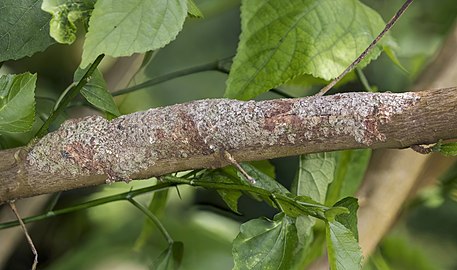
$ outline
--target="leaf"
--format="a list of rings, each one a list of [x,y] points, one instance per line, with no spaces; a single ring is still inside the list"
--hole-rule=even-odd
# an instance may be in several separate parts
[[[232,251],[234,259],[234,270],[249,269],[293,269],[293,260],[299,250],[299,240],[296,226],[293,218],[289,218],[282,213],[276,215],[273,221],[265,218],[251,220],[241,225],[240,232],[234,241]]]
[[[40,5],[40,1],[34,0],[2,0],[0,7],[0,62],[12,59],[15,60],[26,56],[30,56],[37,52],[42,51],[54,43],[53,39],[49,35],[49,24],[50,16],[41,10]]]
[[[81,93],[86,99],[90,103],[100,110],[105,111],[115,116],[119,116],[120,113],[117,107],[111,94],[108,92],[106,83],[101,72],[97,68],[90,78],[89,82],[81,89]],[[74,81],[77,82],[83,77],[87,70],[78,68],[74,75]]]
[[[361,250],[354,236],[351,231],[342,224],[337,221],[331,221],[326,223],[326,234],[328,254],[328,258],[331,270],[341,270],[346,269],[350,270],[361,269],[362,267],[362,255]]]
[[[41,7],[45,11],[51,14],[52,18],[50,22],[50,34],[57,42],[65,44],[72,44],[76,39],[77,28],[76,23],[80,20],[87,28],[90,16],[96,0],[44,0]]]
[[[273,192],[284,193],[289,193],[289,191],[283,186],[273,178],[263,172],[254,166],[248,163],[242,163],[241,165],[246,172],[248,174],[256,180],[256,183],[252,184],[253,186],[267,190],[273,193]],[[244,177],[239,171],[238,173],[239,177]]]
[[[241,185],[248,185],[245,181],[241,179],[237,176],[236,169],[231,166],[219,169],[208,170],[200,177],[199,181],[206,181],[214,183],[216,182],[221,183],[227,183]],[[233,212],[238,213],[238,200],[242,194],[240,191],[227,189],[218,189],[217,191],[218,193],[227,205]]]
[[[227,83],[225,97],[246,100],[250,99],[299,75],[308,74],[328,80],[336,77],[355,60],[385,26],[384,22],[378,13],[356,0],[301,0],[297,1],[289,0],[243,0],[241,8],[242,31],[236,54]],[[381,44],[374,49],[367,57],[360,67],[378,56],[381,51]]]
[[[153,264],[153,265],[152,269],[157,270],[174,270],[179,269],[180,266],[182,261],[183,255],[184,247],[182,242],[172,242],[174,243],[170,244],[168,248],[160,254]]]
[[[238,210],[238,201],[242,194],[240,191],[224,189],[218,189],[217,191],[218,193],[229,208],[234,212],[238,214],[240,214],[240,212]]]
[[[160,190],[155,192],[150,202],[148,207],[149,211],[157,217],[160,218],[163,214],[166,204],[168,196],[169,188],[164,190]],[[154,223],[148,218],[147,218],[144,223],[142,230],[134,245],[134,249],[138,251],[142,249],[146,243],[153,233],[156,227]]]
[[[4,75],[0,77],[0,132],[25,132],[31,129],[35,119],[35,105],[34,94],[37,74],[24,73],[17,75]]]
[[[457,156],[457,143],[453,142],[454,143],[442,143],[440,142],[438,143],[432,147],[432,151],[434,152],[438,152],[446,156]]]
[[[204,17],[203,14],[197,6],[193,0],[188,0],[187,3],[188,11],[189,16],[196,18],[202,18]]]
[[[347,197],[337,202],[334,206],[335,207],[343,207],[349,210],[349,212],[348,213],[344,213],[337,216],[336,216],[335,220],[342,224],[351,231],[354,237],[358,240],[357,214],[358,208],[359,208],[358,201],[356,198],[351,197]]]
[[[98,0],[95,5],[89,24],[89,28],[83,48],[81,67],[85,67],[90,63],[94,61],[98,55],[103,54],[109,55],[115,57],[132,55],[134,53],[142,53],[160,48],[173,41],[182,27],[187,14],[187,0],[132,0],[128,1],[106,0]]]
[[[297,175],[292,185],[291,191],[298,195],[308,196],[317,202],[324,203],[328,185],[333,181],[335,166],[335,154],[331,152],[326,153],[322,153],[303,155],[300,156],[299,167]]]
[[[339,151],[336,158],[335,179],[330,185],[328,189],[326,201],[326,205],[332,205],[343,197],[353,196],[358,189],[363,179],[370,160],[372,151],[369,149],[359,149],[357,150],[353,150]]]

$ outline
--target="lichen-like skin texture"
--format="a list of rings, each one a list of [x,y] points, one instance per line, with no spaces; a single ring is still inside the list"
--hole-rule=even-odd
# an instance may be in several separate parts
[[[172,159],[185,159],[225,151],[240,151],[244,149],[261,148],[276,145],[301,145],[311,142],[330,140],[338,136],[350,136],[358,143],[369,146],[375,141],[382,141],[386,138],[379,130],[379,126],[389,122],[394,115],[399,114],[416,103],[420,98],[414,93],[392,94],[347,93],[321,97],[311,97],[299,99],[284,99],[258,102],[250,101],[246,102],[224,99],[203,100],[140,112],[120,117],[109,122],[98,116],[66,121],[56,132],[48,134],[35,145],[27,156],[28,163],[41,171],[73,176],[82,175],[107,175],[108,181],[129,180],[132,175],[153,166],[159,160]]]

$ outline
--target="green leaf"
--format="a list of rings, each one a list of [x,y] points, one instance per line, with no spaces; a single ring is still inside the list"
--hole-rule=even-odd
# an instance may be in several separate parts
[[[328,80],[336,77],[359,56],[362,51],[366,48],[385,26],[384,22],[378,13],[356,0],[301,0],[297,1],[287,0],[243,0],[241,8],[242,31],[237,51],[227,83],[225,97],[246,100],[256,96],[286,82],[299,75],[308,74]],[[379,55],[382,48],[380,44],[367,57],[360,67]]]
[[[85,67],[96,59],[97,55],[104,54],[115,57],[132,55],[134,53],[142,53],[160,48],[174,40],[178,33],[182,29],[187,13],[187,0],[132,0],[128,1],[106,0],[98,0],[95,5],[89,24],[89,28],[83,48],[81,67]]]
[[[335,220],[342,224],[351,231],[354,237],[358,240],[357,214],[358,208],[359,208],[358,201],[356,198],[351,197],[347,197],[337,202],[334,206],[335,207],[343,207],[347,209],[348,209],[348,213],[343,213],[339,215],[336,216]]]
[[[81,89],[81,93],[86,99],[90,103],[100,110],[105,111],[115,116],[119,116],[120,113],[116,105],[112,96],[109,92],[105,81],[101,72],[97,68],[90,78],[89,82]],[[78,68],[74,75],[74,81],[77,82],[83,77],[87,70]]]
[[[218,192],[218,193],[229,208],[234,212],[240,214],[238,210],[238,201],[242,194],[240,191],[224,189],[220,189],[216,191]]]
[[[337,153],[336,160],[335,179],[330,185],[328,189],[326,201],[326,205],[332,205],[343,197],[353,196],[361,184],[371,157],[371,149],[360,149],[358,150],[352,150],[340,151]]]
[[[329,183],[333,182],[335,167],[335,155],[332,151],[327,153],[322,153],[303,155],[300,156],[299,167],[297,175],[292,185],[291,191],[298,195],[308,196],[317,202],[324,203]]]
[[[361,250],[354,236],[351,231],[342,224],[337,221],[331,221],[326,223],[326,234],[328,254],[328,258],[331,270],[353,270],[362,268],[362,255]]]
[[[163,215],[168,197],[169,189],[164,190],[156,191],[153,196],[149,204],[148,208],[150,212],[159,218]],[[141,232],[134,245],[134,249],[138,251],[142,249],[146,243],[153,233],[156,227],[154,223],[148,218],[146,218]]]
[[[34,0],[2,0],[0,8],[0,62],[12,59],[15,60],[26,56],[30,56],[37,52],[42,51],[54,43],[53,39],[49,35],[49,24],[50,16],[41,10],[40,5],[40,1]]]
[[[299,250],[300,242],[295,224],[295,219],[286,216],[282,213],[276,215],[273,221],[265,218],[251,220],[241,225],[240,232],[234,241],[232,251],[234,259],[234,270],[249,269],[293,269],[293,260]]]
[[[80,20],[87,28],[90,16],[96,0],[44,0],[41,7],[45,11],[51,14],[52,18],[50,22],[50,34],[57,42],[65,44],[72,44],[76,39],[77,28],[76,23]]]
[[[219,169],[208,170],[201,176],[199,180],[204,181],[212,182],[227,183],[241,185],[247,185],[246,181],[242,180],[238,176],[235,168],[231,166]],[[236,190],[222,189],[217,190],[218,193],[227,205],[233,212],[238,213],[238,200],[242,194],[241,192]]]
[[[168,248],[160,254],[153,264],[153,265],[152,269],[157,270],[174,270],[179,269],[180,266],[182,261],[183,255],[184,247],[182,242],[172,242],[174,243],[170,244]]]
[[[289,191],[283,186],[273,178],[271,177],[254,166],[248,163],[242,163],[241,165],[246,172],[248,174],[256,180],[256,183],[252,184],[253,186],[267,190],[273,193],[273,192],[284,193],[289,193]],[[244,177],[239,171],[238,173],[239,177]]]
[[[25,73],[17,75],[4,75],[0,77],[0,132],[25,132],[31,130],[35,117],[35,103],[34,94],[36,81],[37,77],[36,74]]]
[[[433,146],[432,149],[433,152],[438,152],[446,156],[457,156],[457,143],[453,142],[454,143],[442,143],[440,142]]]
[[[189,16],[196,18],[202,18],[204,17],[203,14],[193,0],[188,0],[187,2],[188,12]]]

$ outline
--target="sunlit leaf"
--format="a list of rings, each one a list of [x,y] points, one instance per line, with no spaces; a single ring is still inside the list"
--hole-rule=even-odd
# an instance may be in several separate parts
[[[227,83],[226,97],[247,100],[286,82],[299,75],[308,74],[327,80],[334,78],[350,65],[381,31],[385,25],[380,15],[357,0],[343,0],[339,1],[327,0],[243,0],[241,8],[242,31],[237,51]],[[374,51],[366,57],[361,66],[365,65],[380,54],[382,46],[375,47]]]
[[[2,0],[0,6],[0,62],[11,59],[15,60],[26,56],[30,56],[37,52],[42,51],[54,43],[54,41],[49,35],[49,21],[52,17],[40,8],[41,1],[31,0]]]
[[[251,220],[241,225],[240,232],[234,241],[232,251],[235,263],[234,269],[238,270],[245,269],[293,269],[294,262],[294,258],[299,250],[300,239],[295,224],[295,219],[288,217],[281,213],[275,216],[274,220],[265,219],[265,218]]]
[[[321,203],[324,203],[329,183],[333,182],[335,166],[335,154],[330,152],[328,153],[319,153],[315,154],[301,155],[300,158],[298,173],[292,185],[292,192],[299,195],[309,196],[314,200]]]
[[[41,8],[48,13],[52,14],[52,18],[50,22],[50,34],[57,42],[65,44],[72,44],[76,39],[77,28],[76,23],[80,20],[87,28],[88,22],[96,0],[43,0]]]
[[[119,116],[120,113],[116,105],[112,96],[108,91],[106,83],[101,72],[97,68],[90,78],[87,84],[81,89],[81,93],[87,100],[90,103],[99,109],[107,112],[115,116]],[[77,82],[82,78],[85,73],[87,69],[82,69],[78,68],[74,75],[74,81]]]
[[[35,117],[35,103],[34,94],[36,81],[37,77],[36,74],[25,73],[17,75],[4,75],[0,77],[0,132],[25,132],[31,130]]]
[[[328,254],[328,259],[331,270],[352,270],[361,269],[362,254],[359,246],[356,239],[350,230],[342,224],[337,221],[331,221],[326,223],[326,234]]]
[[[109,55],[115,57],[132,55],[134,53],[142,53],[160,48],[164,46],[174,39],[182,28],[185,19],[187,15],[187,0],[132,0],[128,1],[106,0],[98,0],[95,5],[89,23],[89,28],[84,45],[81,66],[83,68],[95,60],[98,55],[103,54]]]

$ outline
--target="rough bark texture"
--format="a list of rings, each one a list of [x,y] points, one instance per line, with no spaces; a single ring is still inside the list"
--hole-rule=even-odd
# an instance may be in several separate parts
[[[356,148],[401,148],[416,144],[431,143],[438,140],[456,137],[457,131],[457,87],[413,93],[391,94],[349,93],[330,96],[245,102],[225,99],[203,100],[140,112],[120,117],[110,122],[98,116],[66,121],[60,129],[44,137],[29,150],[24,148],[0,151],[0,176],[3,182],[0,188],[0,201],[93,185],[113,181],[146,178],[172,172],[196,168],[226,166],[229,162],[220,154],[228,150],[237,161],[257,160],[306,153]]]

